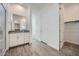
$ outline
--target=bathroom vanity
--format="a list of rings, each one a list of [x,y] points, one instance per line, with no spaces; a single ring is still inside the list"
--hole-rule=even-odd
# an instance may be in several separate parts
[[[27,17],[19,15],[13,14],[13,15],[12,18],[13,16],[11,23],[11,28],[8,33],[9,35],[9,40],[10,44],[9,42],[9,47],[13,47],[18,46],[23,44],[30,43],[31,36],[30,32],[31,34],[30,30],[29,26],[30,28]]]
[[[9,31],[9,35],[10,43],[9,42],[10,47],[14,47],[17,46],[28,43],[30,44],[31,40],[30,42],[31,38],[31,36],[29,31]]]
[[[9,47],[13,47],[21,45],[28,43],[31,43],[31,36],[32,38],[31,33],[31,25],[30,21],[31,23],[29,16],[29,8],[27,8],[29,7],[25,8],[21,6],[20,7],[23,9],[19,11],[16,7],[17,6],[18,6],[17,4],[13,5],[13,3],[11,7],[12,9],[12,6],[15,7],[15,10],[13,9],[11,10],[12,14],[11,12],[11,18],[8,23],[8,32],[9,44],[8,42],[9,46]],[[14,11],[16,10],[16,12]]]

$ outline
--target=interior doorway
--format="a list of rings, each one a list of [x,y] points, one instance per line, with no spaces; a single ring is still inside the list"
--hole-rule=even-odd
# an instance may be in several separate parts
[[[65,55],[69,56],[69,55],[73,56],[71,55],[79,55],[79,51],[78,53],[79,49],[78,46],[79,48],[79,38],[78,40],[79,36],[79,33],[78,35],[79,29],[79,19],[78,21],[79,15],[78,11],[79,9],[79,4],[73,4],[75,3],[70,4],[68,3],[66,4],[61,4],[60,6],[60,10],[59,8],[60,12],[60,36],[61,34],[60,39],[60,52],[61,52]]]

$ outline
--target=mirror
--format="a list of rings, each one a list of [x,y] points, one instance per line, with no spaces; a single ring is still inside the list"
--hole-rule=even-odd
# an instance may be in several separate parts
[[[21,16],[19,15],[13,14],[13,20],[14,26],[14,30],[26,30],[27,28],[27,18],[25,16]]]

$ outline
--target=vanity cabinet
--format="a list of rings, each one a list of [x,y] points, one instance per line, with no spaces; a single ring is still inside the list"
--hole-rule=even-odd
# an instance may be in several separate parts
[[[30,37],[30,33],[24,33],[24,38],[25,40],[24,41],[25,43],[30,41]],[[28,38],[29,40],[27,40]]]
[[[24,43],[24,39],[25,41],[24,37],[24,33],[17,33],[17,41],[18,39],[17,45],[25,44]]]
[[[29,43],[30,43],[30,34],[27,32],[22,32],[20,33],[11,33],[9,34],[10,44],[9,43],[10,47],[12,47],[24,44]]]
[[[17,40],[15,40],[19,38],[17,38],[17,34],[11,33],[13,34],[9,34],[10,45],[9,43],[10,47],[18,45],[17,44]]]

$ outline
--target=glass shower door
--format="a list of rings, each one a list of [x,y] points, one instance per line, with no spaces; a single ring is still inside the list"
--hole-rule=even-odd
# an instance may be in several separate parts
[[[0,4],[0,55],[3,55],[5,50],[5,42],[6,44],[5,39],[5,33],[6,35],[5,31],[6,33],[5,28],[5,9],[4,9],[2,4]]]

